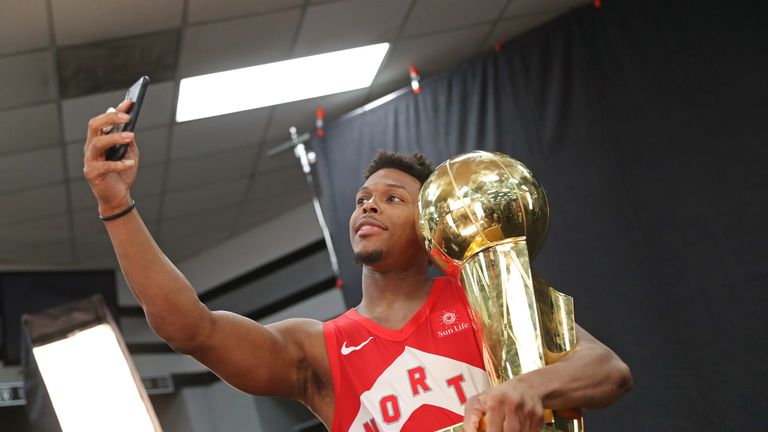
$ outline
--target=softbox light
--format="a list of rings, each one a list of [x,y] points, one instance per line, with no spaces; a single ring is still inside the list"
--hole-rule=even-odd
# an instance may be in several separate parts
[[[23,360],[30,422],[35,430],[71,432],[107,431],[153,432],[161,430],[157,417],[117,326],[100,296],[90,298],[56,307],[40,313],[24,315],[22,319],[24,351]]]

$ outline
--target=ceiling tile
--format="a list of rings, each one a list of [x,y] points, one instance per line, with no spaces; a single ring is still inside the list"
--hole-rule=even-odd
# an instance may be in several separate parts
[[[70,235],[69,230],[69,219],[67,215],[60,215],[58,216],[50,217],[12,225],[3,225],[0,229],[0,250],[4,251],[11,250],[15,247],[22,249],[27,246],[44,244],[45,243],[65,241],[69,240]]]
[[[293,102],[280,107],[276,107],[265,138],[267,145],[267,149],[279,146],[292,140],[290,132],[290,127],[295,127],[299,136],[305,133],[315,134],[316,128],[316,110],[320,105],[313,105],[312,102],[304,101],[299,102]],[[293,154],[292,150],[288,150],[288,153]]]
[[[157,195],[155,196],[147,196],[138,198],[139,200],[136,205],[144,222],[152,233],[155,229],[160,216],[160,209],[162,201],[162,195]]]
[[[67,209],[66,190],[64,185],[59,184],[0,196],[0,224],[10,224],[17,223],[29,220],[42,218],[53,215],[66,213]]]
[[[285,169],[273,171],[256,175],[252,180],[245,199],[249,201],[266,198],[272,198],[289,194],[301,193],[305,192],[308,197],[309,187],[306,178],[297,161],[294,166],[289,167]],[[279,184],[279,188],[274,186]]]
[[[477,1],[455,0],[419,0],[414,7],[403,31],[404,36],[420,35],[442,31],[461,28],[495,20],[507,3],[507,0],[491,0]]]
[[[504,17],[516,17],[556,10],[567,8],[578,7],[592,2],[592,0],[550,0],[546,1],[534,0],[513,0],[504,13]]]
[[[159,243],[164,252],[174,261],[182,260],[222,242],[230,237],[230,232],[238,212],[238,207],[228,207],[170,219],[164,220],[161,226]]]
[[[98,207],[96,199],[91,190],[90,187],[85,179],[71,181],[66,185],[68,186],[71,203],[71,209],[74,211],[85,209],[91,209],[91,211],[97,211]]]
[[[0,233],[0,260],[5,264],[34,265],[45,266],[65,266],[73,264],[74,260],[72,253],[71,244],[69,240],[27,243],[25,244],[3,243],[3,235]],[[34,227],[27,227],[19,229],[30,230],[34,230]]]
[[[78,98],[66,99],[62,101],[62,113],[64,137],[67,142],[86,139],[87,134],[88,123],[90,119],[105,112],[109,107],[113,107],[119,103],[125,96],[125,91],[119,90],[110,92],[91,95]]]
[[[166,164],[162,164],[147,166],[140,165],[136,180],[131,190],[131,194],[134,199],[143,199],[147,197],[157,196],[162,194],[167,170]]]
[[[0,158],[0,192],[13,191],[56,183],[64,180],[63,154],[62,147],[52,147],[40,150],[7,156]]]
[[[170,165],[170,171],[166,191],[177,191],[207,185],[218,182],[233,181],[249,175],[254,165],[257,152],[257,148],[253,146],[197,157],[174,161]]]
[[[50,103],[13,110],[0,112],[0,154],[16,152],[54,146],[60,144],[59,112],[56,103]]]
[[[292,147],[285,149],[281,152],[271,156],[268,154],[270,150],[280,147],[289,140],[282,138],[281,139],[267,140],[264,145],[266,150],[260,154],[257,164],[256,171],[258,173],[266,172],[275,170],[292,169],[301,170],[298,159],[296,158]]]
[[[190,213],[197,213],[202,211],[234,205],[243,199],[244,193],[249,181],[247,177],[234,182],[218,183],[190,190],[180,192],[170,193],[166,195],[163,205],[163,218],[172,218],[184,215]]]
[[[568,8],[514,18],[506,19],[498,22],[493,30],[484,43],[485,48],[490,48],[498,41],[511,39],[518,35],[526,32],[568,11]]]
[[[267,137],[270,141],[277,140],[290,141],[289,127],[295,126],[300,135],[306,132],[315,132],[316,110],[320,105],[325,109],[325,121],[331,120],[362,105],[368,90],[365,88],[346,92],[278,105],[274,109]]]
[[[257,1],[247,0],[218,0],[215,2],[208,0],[190,0],[187,20],[192,23],[197,23],[203,21],[217,20],[247,15],[263,13],[299,6],[303,3],[303,0],[261,0]]]
[[[87,134],[87,126],[90,119],[104,112],[110,107],[114,107],[123,100],[128,87],[132,83],[126,83],[126,90],[121,90],[91,95],[78,98],[62,100],[62,111],[65,141],[83,140]],[[174,83],[170,82],[150,83],[143,103],[136,129],[137,135],[145,129],[153,128],[171,123],[174,92]]]
[[[146,75],[154,82],[172,81],[175,77],[179,54],[180,28],[165,31],[65,47],[60,47],[57,52],[58,80],[60,97],[66,99],[118,90],[124,90],[140,77]]]
[[[56,98],[56,86],[52,54],[50,50],[0,58],[0,105],[0,109],[51,101]]]
[[[174,117],[173,108],[175,104],[175,83],[171,81],[169,82],[157,82],[150,84],[147,89],[136,130],[137,134],[141,132],[146,128],[153,128],[159,126],[164,126],[171,122]],[[120,93],[121,98],[114,103],[119,103],[124,96],[126,90]]]
[[[311,202],[311,196],[305,187],[303,193],[299,190],[294,193],[282,196],[278,199],[271,200],[267,198],[247,201],[242,206],[234,233],[240,233],[259,225],[267,221],[275,219],[287,212],[297,207]]]
[[[78,265],[93,268],[117,268],[119,265],[113,248],[107,236],[103,237],[98,237],[82,240],[78,239],[75,244],[77,255]]]
[[[70,180],[83,179],[84,157],[83,148],[84,144],[80,142],[75,142],[66,145],[65,149],[67,165],[67,175]]]
[[[136,130],[136,139],[140,155],[140,162],[141,166],[146,166],[155,165],[167,161],[167,153],[170,127],[160,127],[150,129],[148,128]]]
[[[8,0],[0,2],[0,55],[17,52],[42,48],[49,45],[49,38],[47,14],[45,0]]]
[[[337,2],[311,6],[307,9],[298,38],[294,54],[300,57],[362,46],[377,43],[390,41],[395,38],[412,1],[408,0],[391,0],[387,1],[373,0],[348,0]]]
[[[491,25],[482,25],[466,29],[403,40],[397,43],[389,57],[374,81],[375,86],[388,85],[392,83],[403,83],[397,85],[398,88],[409,84],[408,69],[411,64],[419,68],[422,78],[427,79],[429,75],[441,72],[474,55]]]
[[[262,139],[269,116],[270,108],[246,111],[176,124],[174,128],[171,149],[171,158],[175,159],[223,151],[233,148],[247,146],[256,146]]]
[[[192,237],[209,232],[221,232],[229,230],[239,210],[239,206],[230,206],[232,207],[219,208],[167,219],[163,219],[161,226],[161,242],[176,241],[182,240],[188,237]]]
[[[183,0],[166,0],[162,1],[148,0],[135,0],[123,2],[88,0],[68,0],[64,1],[51,1],[52,12],[57,44],[61,46],[84,43],[98,40],[111,39],[177,27],[181,25]]]
[[[188,27],[182,46],[182,54],[179,67],[182,76],[186,77],[273,62],[286,59],[289,55],[290,45],[301,15],[299,8],[281,12],[255,16],[247,18]]]
[[[62,113],[64,138],[68,142],[85,139],[87,135],[87,127],[90,119],[105,112],[110,107],[114,107],[124,97],[125,92],[120,90],[106,93],[97,94],[71,99],[62,100]]]
[[[199,231],[199,226],[197,230],[187,232],[180,238],[170,241],[161,242],[161,247],[163,251],[169,258],[173,262],[179,262],[190,258],[226,241],[230,236],[230,230],[226,229],[222,231],[211,231],[207,229],[203,231]]]
[[[72,217],[74,230],[74,235],[77,242],[83,242],[87,240],[108,240],[108,235],[103,223],[98,216],[98,212],[91,210],[86,210],[82,211],[74,212]]]

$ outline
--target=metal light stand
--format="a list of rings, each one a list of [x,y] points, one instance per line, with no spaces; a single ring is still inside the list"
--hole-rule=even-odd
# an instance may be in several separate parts
[[[293,148],[294,154],[299,161],[309,187],[316,216],[322,232],[330,258],[332,269],[337,280],[337,284],[339,287],[341,281],[337,258],[331,239],[329,230],[320,204],[319,197],[313,176],[311,167],[316,161],[316,154],[312,151],[307,151],[305,144],[310,138],[310,133],[305,133],[298,137],[296,127],[292,127],[289,129],[291,140],[272,149],[267,153],[271,157],[286,150]]]

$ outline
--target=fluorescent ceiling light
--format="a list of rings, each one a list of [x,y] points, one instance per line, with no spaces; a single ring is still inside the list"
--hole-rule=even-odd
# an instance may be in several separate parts
[[[33,353],[63,432],[100,432],[104,431],[153,432],[158,430],[151,407],[146,406],[115,334],[109,324],[102,324],[77,332],[64,339],[33,348]]]
[[[389,47],[387,43],[373,45],[239,69],[181,79],[176,116],[176,122],[186,121],[268,106],[363,88],[370,86]]]

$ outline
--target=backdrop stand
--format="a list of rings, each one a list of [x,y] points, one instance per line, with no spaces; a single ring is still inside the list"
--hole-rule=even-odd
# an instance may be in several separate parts
[[[336,281],[336,286],[340,288],[342,284],[337,258],[328,227],[322,209],[319,199],[319,195],[313,175],[312,168],[316,161],[316,154],[312,151],[308,151],[304,143],[310,140],[311,136],[308,132],[298,136],[296,127],[292,127],[288,130],[292,139],[267,151],[270,157],[292,148],[295,156],[299,161],[308,185],[317,219],[320,226],[329,255],[331,265]]]

